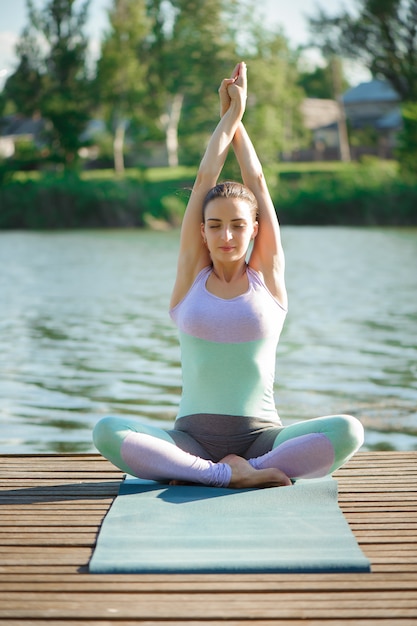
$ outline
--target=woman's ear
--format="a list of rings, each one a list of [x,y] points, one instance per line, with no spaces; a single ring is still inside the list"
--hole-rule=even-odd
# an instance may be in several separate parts
[[[200,227],[201,231],[201,235],[203,240],[203,243],[206,244],[207,242],[205,232],[205,223],[202,222]]]
[[[253,225],[253,232],[251,236],[252,241],[257,236],[259,228],[259,224],[256,220]]]

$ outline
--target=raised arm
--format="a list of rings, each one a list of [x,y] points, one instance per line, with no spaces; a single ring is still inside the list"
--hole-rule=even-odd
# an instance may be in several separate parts
[[[255,195],[258,206],[258,233],[255,239],[249,262],[250,266],[262,274],[266,285],[271,292],[286,309],[287,305],[287,296],[284,277],[285,267],[285,259],[282,244],[279,224],[275,209],[267,186],[262,167],[252,143],[243,125],[241,123],[236,132],[233,145],[241,170],[243,182]]]
[[[170,306],[173,307],[181,301],[188,291],[199,271],[210,264],[211,260],[207,248],[204,244],[201,235],[202,209],[203,201],[207,193],[217,182],[225,161],[234,136],[244,113],[246,98],[246,90],[245,86],[235,93],[229,107],[218,124],[211,137],[201,162],[184,216],[181,229],[180,245],[176,279],[172,293]],[[225,79],[222,84],[227,85],[233,83],[237,78]]]
[[[259,226],[249,263],[251,267],[261,273],[268,288],[284,307],[287,307],[287,296],[284,277],[285,261],[281,240],[279,223],[263,172],[263,168],[250,138],[242,122],[239,122],[233,140],[233,148],[240,167],[243,182],[255,195],[258,206],[258,216]],[[220,90],[221,115],[227,114],[227,107],[232,101],[231,90],[242,84],[246,84],[246,66],[242,65],[234,69],[235,83],[229,86],[222,83]]]

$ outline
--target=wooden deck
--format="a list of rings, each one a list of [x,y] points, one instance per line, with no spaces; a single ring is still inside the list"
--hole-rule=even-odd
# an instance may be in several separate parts
[[[253,625],[320,626],[417,625],[417,452],[358,453],[349,464],[337,472],[340,505],[362,548],[372,562],[372,574],[242,575],[90,575],[87,568],[101,521],[117,493],[122,474],[109,463],[97,455],[31,456],[0,456],[0,552],[0,623],[13,625],[118,626],[177,624],[192,626],[222,624],[233,626],[250,621]]]

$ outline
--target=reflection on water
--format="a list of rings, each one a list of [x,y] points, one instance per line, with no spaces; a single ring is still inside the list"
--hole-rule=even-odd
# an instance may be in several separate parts
[[[178,233],[160,233],[144,231],[83,231],[42,233],[0,232],[0,451],[4,453],[92,451],[91,429],[99,417],[109,414],[131,414],[166,426],[174,419],[182,386],[177,335],[166,310],[175,273]],[[385,229],[299,228],[283,228],[290,308],[278,352],[276,391],[277,406],[284,423],[330,413],[352,413],[361,419],[367,431],[366,445],[398,449],[417,449],[417,231]]]

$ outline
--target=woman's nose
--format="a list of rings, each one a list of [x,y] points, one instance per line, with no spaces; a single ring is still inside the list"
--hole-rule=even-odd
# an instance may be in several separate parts
[[[232,233],[230,228],[229,227],[225,227],[222,234],[223,238],[225,241],[229,241],[232,237]]]

